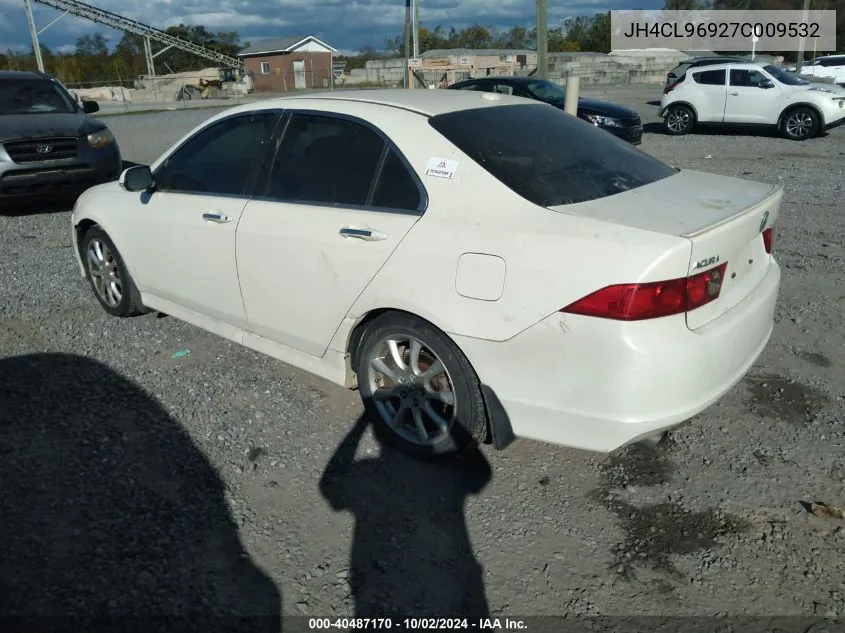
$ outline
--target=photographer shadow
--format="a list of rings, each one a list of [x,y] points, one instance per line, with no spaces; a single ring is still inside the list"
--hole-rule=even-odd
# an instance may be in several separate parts
[[[356,520],[350,559],[349,583],[357,617],[430,617],[433,613],[451,617],[481,618],[489,616],[482,568],[476,559],[470,542],[463,506],[468,496],[479,493],[491,479],[491,467],[477,446],[460,458],[434,462],[414,460],[392,446],[385,439],[381,425],[374,425],[373,430],[380,447],[379,456],[355,460],[355,453],[370,421],[364,414],[358,419],[330,460],[320,481],[320,491],[335,511],[349,510]]]

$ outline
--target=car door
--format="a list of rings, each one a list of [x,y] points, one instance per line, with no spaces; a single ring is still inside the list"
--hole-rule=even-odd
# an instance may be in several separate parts
[[[782,102],[782,91],[778,84],[769,77],[757,69],[730,69],[729,76],[729,86],[725,109],[725,122],[745,124],[773,124],[777,122]]]
[[[250,330],[255,334],[314,356],[323,356],[335,332],[362,291],[382,267],[425,209],[426,197],[421,182],[396,147],[377,130],[360,120],[326,113],[292,111],[289,116],[262,194],[248,203],[237,231],[238,274]],[[422,262],[419,274],[426,274]]]
[[[141,290],[195,313],[239,327],[247,325],[239,287],[235,254],[235,231],[248,198],[279,113],[275,111],[260,111],[231,116],[213,123],[194,134],[154,170],[154,193],[144,193],[133,222],[134,244],[142,245],[146,252],[128,255]]]
[[[697,119],[701,122],[723,122],[727,91],[726,81],[727,77],[726,69],[722,69],[706,70],[691,73],[695,86],[695,93],[694,105],[697,111]]]

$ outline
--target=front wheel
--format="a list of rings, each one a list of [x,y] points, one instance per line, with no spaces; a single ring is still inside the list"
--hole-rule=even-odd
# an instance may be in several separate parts
[[[781,125],[781,132],[784,137],[791,140],[805,140],[813,137],[818,134],[820,126],[820,119],[818,114],[810,108],[804,107],[800,107],[792,110],[784,116]]]
[[[685,135],[692,131],[694,125],[695,115],[691,109],[682,105],[670,106],[665,113],[664,124],[667,133],[671,135]]]
[[[376,428],[377,435],[414,457],[427,458],[461,453],[483,441],[487,429],[486,414],[479,381],[465,356],[447,336],[425,321],[407,314],[387,313],[374,320],[364,333],[356,355],[356,369],[360,394]]]
[[[80,249],[85,267],[86,275],[96,298],[107,313],[117,317],[129,317],[144,313],[139,294],[117,249],[108,235],[99,226],[93,226],[85,234],[82,240]]]

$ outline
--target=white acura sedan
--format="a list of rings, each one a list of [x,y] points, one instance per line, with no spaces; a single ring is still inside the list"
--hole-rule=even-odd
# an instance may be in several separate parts
[[[359,392],[380,430],[410,453],[423,457],[457,452],[485,439],[502,449],[516,436],[601,452],[656,435],[711,406],[744,376],[770,339],[781,271],[772,256],[772,233],[783,195],[782,187],[674,168],[550,105],[500,94],[442,90],[361,90],[297,96],[238,106],[210,118],[177,142],[152,165],[128,168],[117,182],[92,187],[79,198],[71,219],[78,263],[104,310],[118,318],[158,310]]]

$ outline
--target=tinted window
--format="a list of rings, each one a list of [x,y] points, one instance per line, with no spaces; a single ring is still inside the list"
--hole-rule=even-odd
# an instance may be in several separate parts
[[[460,85],[453,86],[454,89],[462,90],[479,91],[484,91],[485,87],[483,83],[479,82],[475,83]]]
[[[736,69],[732,69],[730,72],[730,83],[732,86],[747,87],[759,87],[761,82],[768,80],[762,73],[756,70]]]
[[[429,121],[431,125],[496,178],[515,192],[533,203],[543,206],[570,204],[602,198],[646,185],[674,174],[675,170],[616,137],[554,107],[531,103],[523,105],[491,107],[454,112],[433,117]]]
[[[726,71],[722,69],[720,70],[715,70],[698,72],[693,75],[697,83],[707,85],[725,85]]]
[[[503,83],[494,83],[492,87],[492,91],[498,93],[511,95],[514,91],[513,87],[507,84]]]
[[[156,189],[165,191],[225,195],[240,195],[244,193],[255,160],[261,158],[277,115],[272,112],[235,117],[213,124],[196,134],[179,149],[155,172]]]
[[[0,114],[72,113],[76,111],[75,104],[67,92],[63,90],[60,86],[52,81],[41,79],[2,79],[0,83]]]
[[[366,204],[385,144],[376,132],[360,124],[338,117],[294,114],[284,134],[270,177],[267,195],[278,200],[308,202],[352,206],[362,206]]]
[[[377,207],[410,210],[418,210],[420,202],[420,191],[415,181],[395,152],[391,149],[385,159],[373,197],[371,205]]]

